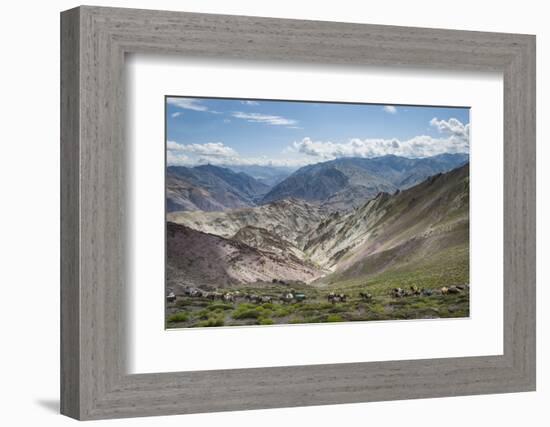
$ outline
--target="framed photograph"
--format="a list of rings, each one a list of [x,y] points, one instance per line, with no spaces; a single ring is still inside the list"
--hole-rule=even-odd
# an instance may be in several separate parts
[[[61,14],[61,161],[62,165],[61,412],[78,420],[299,406],[535,390],[535,40],[534,36],[82,6]]]
[[[166,320],[168,328],[290,324],[409,319],[457,318],[469,316],[469,108],[402,105],[390,105],[166,96]],[[362,139],[348,137],[353,134],[367,136]]]

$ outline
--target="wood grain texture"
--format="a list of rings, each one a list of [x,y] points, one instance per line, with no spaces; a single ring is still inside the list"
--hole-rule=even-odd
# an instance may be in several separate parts
[[[62,13],[62,305],[62,413],[77,419],[92,419],[253,409],[535,390],[535,36],[355,24],[109,8],[82,7]],[[295,65],[317,63],[348,68],[375,65],[463,70],[501,71],[504,76],[504,153],[505,157],[504,238],[504,355],[497,356],[265,368],[130,375],[126,373],[125,287],[129,276],[126,263],[128,236],[124,220],[127,200],[124,125],[124,56],[128,53],[174,54],[194,57],[291,62]]]
[[[61,412],[76,418],[80,413],[80,376],[79,340],[80,308],[79,281],[79,172],[79,88],[79,14],[78,10],[67,11],[61,22],[61,76],[62,99],[60,115],[61,119],[61,139],[60,162],[62,166],[61,181],[61,225],[61,275],[61,372]]]

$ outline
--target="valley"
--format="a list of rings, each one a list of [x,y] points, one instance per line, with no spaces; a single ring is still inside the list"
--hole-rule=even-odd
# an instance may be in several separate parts
[[[166,285],[170,300],[167,304],[167,327],[199,327],[208,326],[353,321],[469,316],[469,167],[467,154],[446,154],[428,158],[410,159],[393,156],[377,158],[345,158],[306,166],[295,171],[269,171],[276,179],[270,184],[239,171],[208,165],[192,168],[171,166],[167,171],[167,248]],[[328,300],[331,293],[345,297]],[[282,295],[294,295],[288,302]]]

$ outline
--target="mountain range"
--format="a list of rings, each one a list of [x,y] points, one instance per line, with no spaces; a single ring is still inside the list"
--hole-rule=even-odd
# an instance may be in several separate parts
[[[282,181],[297,169],[297,167],[283,166],[259,165],[228,165],[227,168],[235,172],[242,172],[252,177],[256,180],[271,187],[272,187]]]
[[[384,160],[366,162],[361,159],[329,162],[298,170],[287,178],[296,184],[299,177],[314,179],[314,183],[300,187],[290,196],[270,201],[274,189],[282,196],[282,187],[290,194],[291,185],[277,186],[263,197],[261,204],[214,212],[181,211],[169,213],[167,217],[168,275],[170,281],[201,286],[217,285],[222,286],[269,283],[274,279],[296,280],[322,287],[354,283],[392,271],[413,277],[419,269],[438,280],[464,280],[468,270],[469,223],[469,164],[464,164],[452,169],[452,163],[464,161],[453,155],[446,156],[427,162],[408,162],[388,155]],[[363,193],[355,188],[369,178],[373,188],[388,188],[344,210],[334,210],[330,203],[341,191]],[[424,172],[451,167],[447,173],[436,172],[413,185]]]
[[[435,174],[448,171],[468,162],[468,154],[444,154],[426,158],[412,159],[390,155],[374,158],[342,158],[302,167],[298,169],[262,166],[224,166],[204,165],[192,167],[174,166],[167,167],[166,182],[166,206],[168,212],[183,211],[201,211],[214,212],[265,205],[275,201],[290,199],[301,200],[321,206],[325,209],[344,211],[358,207],[381,192],[391,193],[409,188]]]
[[[268,191],[270,187],[243,172],[235,172],[227,168],[210,165],[202,165],[197,167],[168,166],[166,176],[166,206],[168,212],[177,211],[215,211],[256,205],[263,195]]]
[[[317,202],[326,207],[337,209],[347,209],[351,207],[357,207],[380,192],[386,192],[390,193],[408,188],[435,174],[453,169],[468,162],[468,154],[444,154],[426,158],[412,159],[390,155],[374,158],[343,158],[302,167],[271,189],[262,199],[262,204],[290,197],[298,198],[311,202]]]

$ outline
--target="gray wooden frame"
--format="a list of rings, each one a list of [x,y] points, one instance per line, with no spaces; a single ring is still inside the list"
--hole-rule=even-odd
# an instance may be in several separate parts
[[[535,36],[476,32],[172,12],[92,7],[85,6],[63,12],[61,16],[61,402],[61,413],[79,419],[93,419],[284,407],[535,390]],[[125,215],[124,60],[126,52],[165,53],[196,57],[240,58],[326,64],[412,66],[456,70],[490,70],[504,73],[504,355],[494,356],[209,371],[128,375],[125,369],[125,316],[126,240]]]

